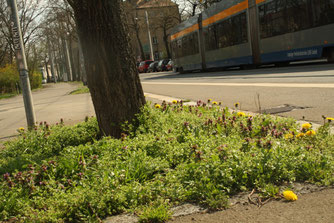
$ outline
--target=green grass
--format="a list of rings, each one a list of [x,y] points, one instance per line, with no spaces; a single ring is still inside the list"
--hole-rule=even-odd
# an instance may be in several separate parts
[[[145,106],[131,125],[124,124],[124,134],[122,139],[103,138],[98,140],[98,127],[95,119],[90,119],[78,125],[70,127],[60,124],[52,126],[42,123],[32,132],[20,131],[21,136],[16,140],[7,143],[4,149],[0,151],[0,211],[0,222],[15,218],[25,222],[72,222],[77,221],[96,222],[108,216],[126,212],[137,213],[141,222],[163,222],[171,217],[170,207],[187,202],[199,204],[212,210],[227,209],[229,197],[240,192],[255,189],[264,197],[276,197],[280,187],[284,187],[294,182],[306,182],[323,185],[334,185],[334,136],[329,133],[329,123],[325,124],[314,135],[297,125],[295,120],[263,115],[249,117],[242,113],[232,112],[219,106],[202,105],[192,107],[177,105],[163,105],[159,108],[153,108],[149,105]]]
[[[89,88],[85,86],[82,86],[77,89],[71,92],[70,91],[70,95],[74,95],[79,94],[89,93]]]
[[[3,99],[5,99],[13,97],[17,95],[18,94],[12,93],[6,93],[4,94],[0,94],[0,100]]]
[[[14,93],[3,93],[5,94],[0,94],[0,100],[3,99],[11,98],[16,96],[20,94]],[[32,88],[32,92],[43,89],[43,86],[40,86],[40,87],[33,89]]]

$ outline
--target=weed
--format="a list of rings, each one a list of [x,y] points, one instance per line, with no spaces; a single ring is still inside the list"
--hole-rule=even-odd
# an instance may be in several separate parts
[[[187,202],[200,204],[212,210],[228,208],[228,197],[240,192],[254,189],[266,197],[273,197],[277,196],[279,186],[298,181],[326,185],[333,185],[334,159],[334,136],[329,133],[329,121],[316,132],[310,125],[305,129],[298,125],[295,120],[265,115],[249,116],[240,112],[231,112],[227,109],[222,109],[220,105],[206,104],[199,101],[196,106],[184,106],[182,102],[166,103],[156,107],[145,105],[132,124],[124,123],[124,133],[122,139],[104,138],[98,139],[98,126],[95,119],[87,119],[82,123],[72,127],[64,126],[62,120],[58,125],[50,126],[46,123],[42,123],[31,132],[27,132],[23,129],[19,130],[21,136],[16,140],[7,143],[0,153],[0,220],[6,221],[14,217],[18,220],[30,222],[70,222],[79,221],[98,222],[107,216],[124,212],[133,212],[138,213],[142,222],[165,222],[170,216],[169,207]]]

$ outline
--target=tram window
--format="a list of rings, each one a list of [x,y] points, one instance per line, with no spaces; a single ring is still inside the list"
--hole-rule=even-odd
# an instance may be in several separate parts
[[[219,48],[223,48],[243,43],[247,42],[248,38],[247,33],[247,22],[246,13],[242,13],[231,18],[225,20],[214,25],[209,26],[204,32],[205,36],[205,44],[206,50],[214,50]]]
[[[329,24],[334,23],[334,0],[274,0],[260,6],[259,5],[260,28],[260,34],[261,38],[265,38],[298,31],[310,28]]]
[[[188,44],[187,55],[193,55],[194,53],[194,43],[193,34],[191,34],[190,36],[189,34],[188,40]]]
[[[207,29],[205,41],[206,43],[206,49],[211,50],[213,50],[217,48],[217,25],[211,25],[213,26],[209,26]]]
[[[218,45],[217,48],[222,48],[227,47],[231,45],[231,35],[233,31],[232,32],[231,20],[229,19],[226,20],[217,24],[217,31],[218,29],[217,36],[217,41]]]
[[[178,52],[177,41],[173,41],[171,45],[172,45],[172,50],[173,58],[178,58]]]
[[[311,7],[313,10],[313,18],[314,26],[318,26],[325,25],[329,24],[334,23],[334,0],[312,0],[311,3],[312,4]]]
[[[199,52],[199,44],[198,33],[194,32],[196,33],[193,33],[193,42],[194,40],[193,45],[193,54],[198,54]]]
[[[272,1],[259,7],[260,22],[261,28],[261,38],[263,38],[275,36],[283,34],[287,32],[286,19],[285,20],[286,14],[286,0],[275,0],[277,1]]]
[[[287,8],[286,8],[288,32],[293,32],[305,29],[310,28],[312,25],[309,7],[308,8],[307,0],[287,0]]]
[[[178,59],[180,57],[182,57],[182,41],[180,38],[177,42],[177,55]]]
[[[248,41],[248,37],[247,20],[246,13],[244,13],[240,15],[240,29],[241,39],[241,43],[246,43]]]
[[[200,53],[199,52],[198,34],[199,33],[195,32],[191,34],[183,37],[182,39],[177,40],[177,44],[175,40],[175,45],[174,47],[176,48],[175,53],[176,58],[178,58],[192,55]]]
[[[182,44],[181,57],[182,57],[186,56],[188,47],[188,43],[187,38],[186,36],[182,38]]]
[[[236,45],[247,42],[247,24],[246,13],[243,13],[223,21],[216,25],[217,29],[217,48],[224,48],[230,46]]]

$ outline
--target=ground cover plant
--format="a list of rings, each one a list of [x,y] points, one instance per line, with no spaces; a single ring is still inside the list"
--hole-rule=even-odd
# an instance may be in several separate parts
[[[90,92],[88,87],[83,85],[84,84],[80,83],[80,86],[75,90],[69,93],[72,95],[81,94],[89,93]]]
[[[49,126],[42,122],[35,130],[28,132],[23,129],[18,130],[21,135],[18,140],[8,143],[0,153],[0,172],[2,176],[0,182],[0,219],[30,222],[78,222],[82,221],[97,222],[108,216],[125,212],[137,213],[141,222],[163,222],[170,218],[172,206],[188,202],[196,203],[214,210],[228,207],[228,197],[237,193],[255,189],[265,196],[277,196],[280,185],[298,181],[324,185],[333,185],[334,161],[334,137],[329,132],[331,118],[325,119],[326,123],[315,132],[310,124],[299,126],[294,120],[264,115],[249,116],[239,111],[232,112],[218,103],[209,101],[208,103],[198,102],[196,106],[184,106],[182,102],[165,103],[145,106],[132,124],[124,123],[124,133],[121,139],[102,138],[98,140],[98,127],[95,119],[88,119],[79,125],[71,127],[65,126],[61,123],[55,126]]]

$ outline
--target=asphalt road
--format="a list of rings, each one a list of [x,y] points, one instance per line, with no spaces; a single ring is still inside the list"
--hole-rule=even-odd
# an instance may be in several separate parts
[[[147,99],[156,102],[163,100],[181,99],[196,100],[206,100],[210,98],[217,101],[222,101],[222,104],[232,108],[235,102],[240,102],[242,110],[256,112],[260,109],[258,105],[260,101],[261,110],[272,109],[267,112],[272,112],[282,116],[293,117],[299,120],[304,116],[305,120],[322,123],[322,115],[334,117],[334,64],[312,64],[306,65],[293,66],[282,68],[265,68],[253,70],[238,70],[219,72],[180,74],[171,72],[144,74],[140,74],[145,93],[150,93]],[[76,123],[83,120],[87,116],[95,115],[90,94],[68,95],[72,91],[77,89],[77,84],[60,83],[46,85],[44,89],[33,92],[33,98],[37,122],[44,121],[55,125],[62,117],[66,124]],[[0,140],[17,134],[16,130],[20,127],[26,127],[26,122],[22,96],[18,96],[13,98],[0,100]],[[288,105],[291,107],[276,109],[278,106]]]
[[[330,117],[334,117],[334,64],[322,63],[310,63],[280,68],[272,67],[250,70],[233,70],[216,72],[200,73],[178,74],[170,72],[160,73],[149,73],[140,75],[143,86],[145,92],[190,100],[200,100],[205,101],[210,98],[216,101],[220,101],[225,105],[232,108],[236,102],[240,102],[242,110],[256,112],[260,110],[282,116],[295,118],[299,120],[303,120],[319,123],[323,123],[322,116]]]

